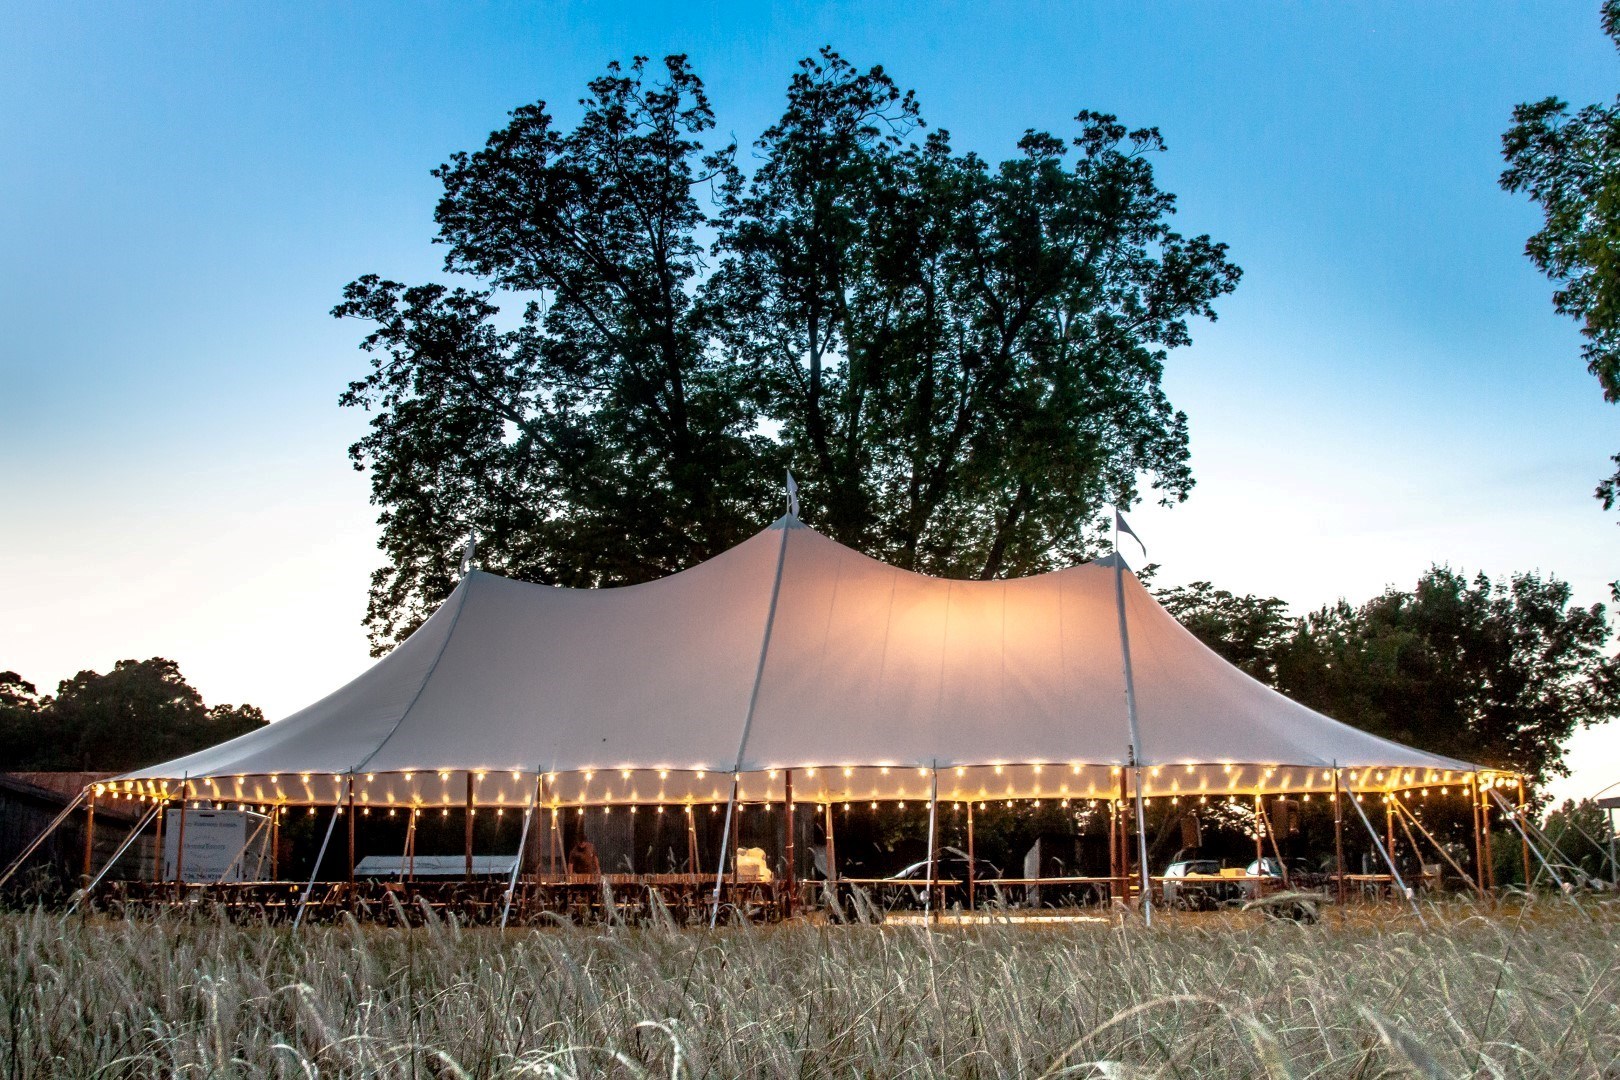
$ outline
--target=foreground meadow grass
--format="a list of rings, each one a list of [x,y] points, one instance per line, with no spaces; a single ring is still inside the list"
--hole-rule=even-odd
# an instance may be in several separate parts
[[[1546,902],[1524,909],[1434,908],[1427,931],[1392,908],[1302,927],[1249,915],[1175,920],[1148,931],[1138,923],[954,928],[803,926],[719,930],[461,930],[450,924],[412,932],[354,925],[293,931],[197,921],[69,920],[41,913],[0,916],[0,1070],[6,1078],[61,1076],[526,1076],[783,1077],[1294,1076],[1620,1077],[1620,916],[1611,905]]]

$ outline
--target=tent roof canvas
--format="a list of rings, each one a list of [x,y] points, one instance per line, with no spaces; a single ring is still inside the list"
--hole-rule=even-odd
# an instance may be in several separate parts
[[[459,803],[477,780],[479,803],[525,802],[538,774],[546,798],[581,801],[724,800],[731,792],[717,778],[735,772],[768,799],[782,770],[796,769],[803,798],[917,797],[919,770],[955,778],[940,793],[1110,793],[1130,754],[1117,597],[1123,596],[1140,722],[1139,763],[1151,767],[1150,793],[1324,789],[1335,767],[1367,771],[1362,786],[1379,786],[1459,780],[1475,766],[1381,739],[1313,711],[1249,677],[1202,644],[1161,607],[1115,557],[1012,581],[937,579],[888,566],[823,536],[789,516],[714,559],[669,577],[634,586],[579,590],[532,584],[473,570],[418,631],[354,681],[288,718],[218,746],[128,775],[129,779],[203,782],[199,795],[254,801],[335,801],[343,774],[366,778],[365,798],[375,802]]]

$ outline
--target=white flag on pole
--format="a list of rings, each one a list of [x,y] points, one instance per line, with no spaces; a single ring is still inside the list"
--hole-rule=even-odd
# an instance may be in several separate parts
[[[1147,556],[1145,545],[1124,519],[1117,507],[1115,511],[1116,544],[1117,551],[1117,534],[1122,533],[1128,535],[1136,542],[1142,550],[1144,560]]]
[[[790,471],[786,474],[786,483],[788,498],[788,515],[796,519],[799,515],[798,486]]]
[[[460,565],[460,577],[465,578],[472,568],[476,547],[476,538],[475,534],[470,533],[465,546]]]

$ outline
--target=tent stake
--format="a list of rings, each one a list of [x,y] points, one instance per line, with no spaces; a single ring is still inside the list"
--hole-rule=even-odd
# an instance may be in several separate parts
[[[1427,924],[1417,903],[1415,895],[1406,885],[1399,872],[1389,851],[1385,846],[1364,810],[1354,791],[1349,790],[1349,802],[1356,811],[1391,873],[1392,880],[1409,902],[1421,925],[1427,928]]]

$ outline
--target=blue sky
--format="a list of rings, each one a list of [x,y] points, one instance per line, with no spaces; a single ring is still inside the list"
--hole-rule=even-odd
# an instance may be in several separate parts
[[[1410,582],[1432,561],[1498,575],[1531,568],[1559,573],[1590,603],[1620,571],[1614,522],[1589,496],[1620,442],[1620,423],[1580,364],[1575,326],[1551,313],[1550,287],[1521,256],[1535,208],[1498,190],[1499,140],[1514,103],[1556,93],[1578,103],[1615,96],[1620,60],[1598,30],[1596,2],[1474,5],[994,4],[308,6],[13,5],[0,29],[0,365],[0,662],[43,684],[127,656],[173,656],[210,700],[251,701],[280,716],[329,689],[367,663],[361,621],[375,535],[365,482],[344,457],[364,418],[337,408],[338,391],[363,368],[358,328],[327,317],[345,281],[370,270],[408,281],[437,275],[431,168],[455,150],[476,147],[511,107],[543,97],[567,118],[584,82],[612,58],[686,51],[707,83],[724,132],[747,144],[776,115],[794,61],[829,43],[860,64],[883,63],[961,147],[1000,157],[1028,126],[1065,133],[1082,107],[1162,129],[1171,151],[1156,162],[1162,184],[1180,196],[1180,227],[1228,241],[1246,279],[1168,366],[1167,389],[1191,418],[1196,488],[1188,505],[1134,516],[1167,582],[1197,579],[1280,596],[1301,609]],[[1620,728],[1583,738],[1574,791],[1620,779]]]

